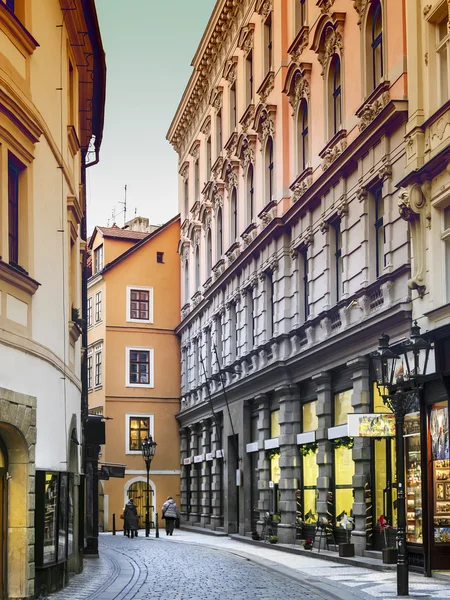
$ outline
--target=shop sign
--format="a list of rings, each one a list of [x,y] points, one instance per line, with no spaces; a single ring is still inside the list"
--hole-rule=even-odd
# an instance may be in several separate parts
[[[297,434],[297,445],[302,445],[315,442],[316,440],[316,432],[314,431],[310,431],[299,434]]]
[[[194,456],[194,463],[201,463],[203,460],[203,454],[198,455]]]
[[[110,478],[124,478],[125,474],[126,465],[122,464],[105,463],[101,463],[101,468],[100,472],[101,478],[107,480]]]
[[[351,437],[365,437],[374,438],[395,437],[395,414],[365,413],[367,414],[348,414],[348,435]]]
[[[272,438],[264,441],[264,449],[266,450],[279,448],[279,441],[278,437],[276,438]]]
[[[216,451],[216,458],[222,458],[224,457],[224,453],[223,449],[221,449]]]
[[[206,453],[206,461],[212,461],[214,457],[215,453],[213,452],[209,452],[211,453]]]
[[[185,458],[183,461],[183,465],[190,465],[192,461],[193,460],[189,457],[190,458]]]
[[[259,448],[258,446],[258,442],[254,442],[246,445],[246,452],[249,453],[257,452]]]
[[[406,415],[404,422],[404,437],[409,437],[421,434],[420,433],[420,412],[415,412]]]
[[[433,460],[444,460],[450,458],[449,451],[449,435],[448,412],[448,407],[441,403],[433,406],[433,410],[431,410],[430,419],[431,447]]]

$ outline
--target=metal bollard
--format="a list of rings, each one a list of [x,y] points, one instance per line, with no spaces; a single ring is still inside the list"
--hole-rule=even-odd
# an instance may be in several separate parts
[[[159,522],[158,513],[156,513],[155,530],[155,537],[158,538],[159,538]]]
[[[112,526],[113,530],[112,531],[112,535],[116,536],[116,516],[114,512],[112,515]]]

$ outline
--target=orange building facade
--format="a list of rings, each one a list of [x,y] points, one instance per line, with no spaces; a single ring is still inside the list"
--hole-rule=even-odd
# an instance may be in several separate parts
[[[179,492],[179,456],[178,427],[175,417],[179,410],[180,382],[180,365],[179,342],[174,330],[178,322],[180,299],[180,264],[177,248],[179,237],[179,218],[176,217],[149,233],[127,229],[96,227],[90,241],[93,273],[88,282],[88,370],[89,412],[106,416],[106,444],[102,448],[100,463],[126,464],[125,479],[112,479],[99,482],[99,529],[105,531],[112,529],[112,515],[116,514],[116,525],[121,526],[119,516],[128,498],[133,497],[138,508],[141,528],[145,525],[146,472],[141,450],[141,443],[149,434],[158,443],[150,474],[151,505],[150,520],[155,521],[155,513],[169,494],[177,499]]]

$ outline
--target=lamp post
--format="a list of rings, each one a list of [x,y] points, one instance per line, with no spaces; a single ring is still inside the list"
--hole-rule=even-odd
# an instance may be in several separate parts
[[[409,582],[408,561],[406,545],[405,469],[404,424],[405,415],[416,409],[419,403],[419,393],[423,386],[423,379],[429,373],[434,372],[434,349],[431,343],[420,337],[420,328],[415,321],[411,329],[411,338],[400,345],[398,354],[389,347],[389,336],[384,334],[380,337],[378,350],[370,354],[374,368],[377,386],[384,403],[395,414],[396,430],[397,512],[397,542],[398,550],[397,573],[397,596],[409,596]]]
[[[149,511],[149,475],[151,462],[155,454],[157,444],[153,440],[152,436],[150,436],[144,440],[142,444],[142,454],[145,462],[147,474],[146,501],[146,520],[145,518],[146,537],[149,537],[150,530]]]

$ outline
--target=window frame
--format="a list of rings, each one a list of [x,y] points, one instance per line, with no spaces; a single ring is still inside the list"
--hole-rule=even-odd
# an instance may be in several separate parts
[[[265,188],[265,205],[269,204],[272,200],[274,193],[274,141],[272,136],[268,136],[266,143],[265,152]]]
[[[134,323],[153,323],[154,315],[154,310],[153,287],[149,286],[137,286],[131,285],[126,287],[126,321]],[[149,292],[149,319],[139,319],[131,318],[131,291],[145,291]]]
[[[102,269],[103,271],[104,263],[104,249],[103,244],[98,245],[94,250],[94,260],[95,274],[99,273]],[[99,263],[101,264],[101,268],[99,268]],[[101,261],[100,262],[99,257],[101,257]]]
[[[90,328],[93,326],[93,297],[92,295],[87,297],[87,327]]]
[[[331,65],[333,81],[332,91],[333,113],[333,121],[332,136],[337,134],[342,124],[342,93],[341,70],[341,61],[340,57],[336,53],[336,59],[332,61]],[[336,84],[337,74],[339,77],[339,85]],[[338,110],[339,108],[339,123],[337,116]]]
[[[253,163],[250,162],[248,166],[246,178],[246,188],[248,213],[247,216],[247,226],[254,222],[255,216],[255,203],[254,174],[254,168]]]
[[[439,26],[444,21],[448,21],[448,14],[438,19],[434,22],[435,36],[436,69],[436,79],[438,83],[439,104],[442,104],[448,101],[450,97],[450,79],[449,75],[450,59],[450,34],[447,30],[447,35],[440,39],[439,38]],[[441,75],[442,73],[441,61],[442,61],[441,55],[445,53],[446,67],[446,85],[445,96],[443,92],[443,84]]]
[[[230,134],[236,130],[238,124],[237,113],[237,79],[230,86],[230,100],[229,104],[230,112]]]
[[[200,290],[201,277],[200,250],[198,244],[196,247],[194,256],[195,260],[195,290],[196,292]]]
[[[88,391],[92,390],[93,388],[93,351],[94,350],[90,349],[87,354],[87,383]]]
[[[125,455],[142,455],[142,450],[131,450],[129,442],[130,442],[130,434],[131,430],[130,423],[131,419],[135,418],[138,419],[149,419],[149,435],[154,437],[154,414],[144,413],[126,413],[125,416]]]
[[[372,82],[373,90],[375,90],[384,76],[383,46],[383,14],[381,6],[381,2],[378,0],[373,4],[374,7],[371,19],[371,39],[372,61]],[[381,21],[381,31],[375,39],[375,28],[378,15],[380,15]],[[380,68],[380,80],[377,82],[377,54],[378,48],[379,46]]]
[[[263,60],[264,68],[264,72],[263,77],[273,70],[273,17],[271,10],[264,22],[264,62]]]
[[[8,239],[9,263],[18,265],[20,259],[19,255],[20,237],[20,232],[19,228],[20,224],[19,218],[20,192],[20,174],[21,170],[17,160],[9,151],[8,156]],[[12,182],[14,180],[14,186]]]
[[[254,71],[253,54],[253,50],[250,50],[246,58],[246,101],[247,99],[246,106],[250,105],[253,101],[254,91]]]
[[[217,258],[216,262],[220,260],[223,254],[223,218],[222,209],[223,208],[219,207],[217,212],[216,223],[216,248]]]
[[[273,272],[266,272],[266,295],[266,327],[267,341],[273,338],[275,329],[275,288],[273,278]]]
[[[378,279],[383,273],[384,268],[386,265],[386,255],[384,251],[384,246],[386,241],[385,237],[384,214],[384,199],[382,193],[382,183],[372,190],[372,193],[374,201],[375,216],[374,220],[375,234],[375,254],[376,258],[375,269],[375,275]],[[383,255],[382,267],[380,269],[380,253],[382,249]],[[383,235],[383,243],[381,248],[380,241],[381,231]],[[382,210],[382,215],[379,214],[381,204]]]
[[[308,165],[309,161],[309,118],[308,103],[306,99],[302,98],[299,103],[296,122],[297,132],[297,169],[299,174],[304,172]]]
[[[125,387],[130,388],[154,388],[154,349],[149,347],[131,346],[126,346],[126,372]],[[137,352],[149,352],[149,383],[130,383],[131,367],[130,354],[132,351]]]
[[[94,314],[95,325],[101,322],[102,322],[102,290],[98,290],[100,291],[95,292]]]
[[[93,347],[94,361],[94,390],[103,386],[102,380],[103,371],[102,348],[102,344]],[[100,360],[97,358],[100,357]]]
[[[444,285],[444,296],[443,301],[448,303],[450,300],[450,222],[448,227],[446,227],[446,210],[450,211],[450,205],[443,208],[442,213],[442,231],[441,238],[444,248],[443,250],[444,254],[443,263]],[[449,215],[449,221],[450,219],[450,213]]]
[[[238,240],[239,232],[239,226],[238,203],[238,195],[236,186],[234,186],[231,193],[230,212],[231,225],[230,230],[230,240],[231,244]]]

